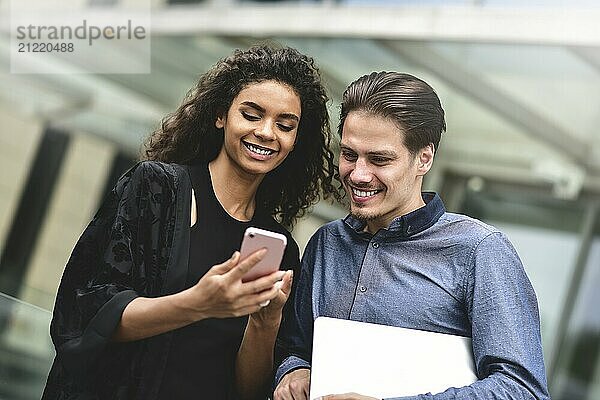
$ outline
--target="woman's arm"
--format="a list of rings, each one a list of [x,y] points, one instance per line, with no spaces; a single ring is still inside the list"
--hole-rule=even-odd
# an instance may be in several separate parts
[[[281,283],[275,285],[279,292],[275,298],[270,301],[269,305],[250,315],[242,343],[238,352],[236,363],[236,385],[241,399],[256,399],[270,382],[273,370],[273,351],[282,316],[282,309],[290,294],[292,285],[292,271],[288,270],[285,274]]]
[[[240,262],[239,252],[235,252],[231,258],[223,263],[214,266],[192,287],[176,294],[154,298],[147,298],[139,297],[130,302],[125,309],[113,336],[113,340],[123,342],[139,340],[167,332],[206,318],[216,318],[235,317],[257,312],[261,309],[260,304],[273,299],[279,296],[280,288],[275,283],[282,278],[283,272],[279,271],[251,282],[242,283],[241,277],[263,258],[266,250],[259,250]]]

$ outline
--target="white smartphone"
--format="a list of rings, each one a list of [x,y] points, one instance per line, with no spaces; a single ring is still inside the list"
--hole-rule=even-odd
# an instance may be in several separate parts
[[[243,282],[251,281],[276,271],[279,269],[287,242],[287,239],[285,235],[254,227],[250,227],[246,229],[243,239],[240,252],[240,260],[244,259],[256,251],[266,247],[267,252],[262,260],[257,263],[253,268],[242,277]]]

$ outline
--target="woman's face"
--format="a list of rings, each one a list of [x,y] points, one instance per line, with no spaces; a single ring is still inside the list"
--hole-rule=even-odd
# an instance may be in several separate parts
[[[226,115],[218,117],[215,123],[216,127],[224,129],[224,143],[218,157],[224,156],[246,172],[253,174],[265,174],[271,171],[281,164],[293,149],[301,116],[301,102],[299,97],[291,87],[276,81],[270,80],[247,85],[234,99]]]

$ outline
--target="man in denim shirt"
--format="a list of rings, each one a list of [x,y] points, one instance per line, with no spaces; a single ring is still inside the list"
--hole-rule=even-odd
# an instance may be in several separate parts
[[[285,319],[279,339],[279,349],[283,352],[276,374],[275,400],[306,399],[308,395],[314,318],[325,316],[472,337],[473,352],[478,381],[466,387],[450,388],[443,393],[414,396],[405,399],[548,399],[536,297],[516,251],[505,236],[495,228],[472,218],[447,212],[437,193],[421,193],[423,176],[430,170],[445,125],[444,113],[437,95],[428,84],[410,75],[381,72],[364,76],[351,84],[344,94],[339,130],[341,136],[340,177],[350,200],[350,215],[321,227],[307,245],[291,313]],[[333,399],[371,399],[363,395],[351,393],[326,397]]]

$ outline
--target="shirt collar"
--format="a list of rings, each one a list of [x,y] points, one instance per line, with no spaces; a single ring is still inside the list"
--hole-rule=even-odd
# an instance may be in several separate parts
[[[375,234],[391,237],[408,237],[414,235],[423,231],[435,224],[438,220],[446,211],[443,203],[439,195],[433,192],[422,192],[422,197],[426,205],[407,214],[394,218],[388,228],[381,229]],[[370,237],[371,235],[363,231],[366,223],[349,215],[344,218],[345,223],[362,236],[366,233]]]

